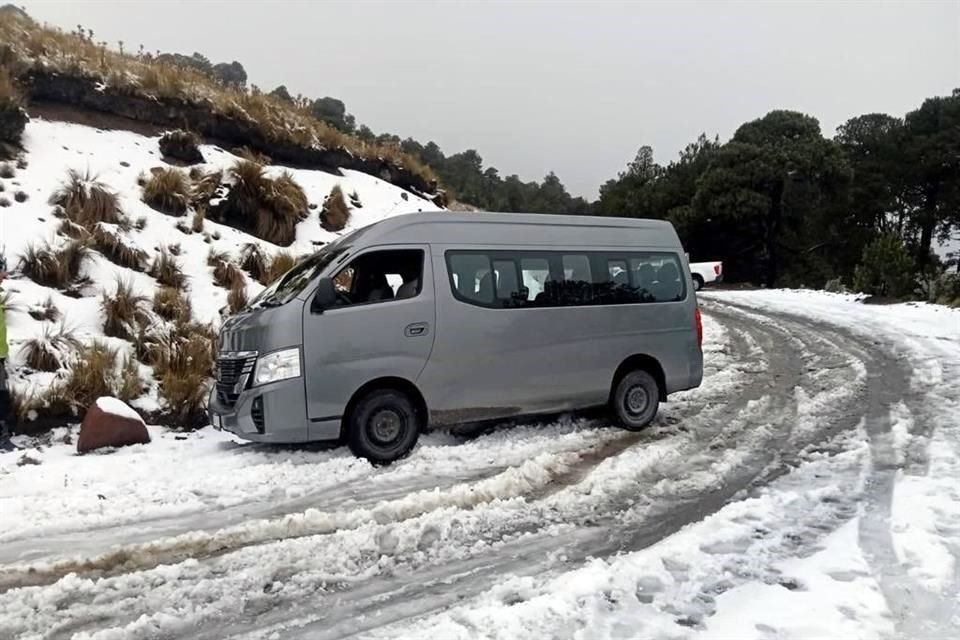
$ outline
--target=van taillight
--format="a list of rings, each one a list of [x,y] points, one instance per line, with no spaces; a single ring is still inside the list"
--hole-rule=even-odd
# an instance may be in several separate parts
[[[722,264],[718,263],[714,266],[715,275],[719,276],[721,272],[721,265]]]
[[[695,320],[698,343],[699,346],[702,347],[703,337],[703,331],[701,313],[698,306],[695,310]]]

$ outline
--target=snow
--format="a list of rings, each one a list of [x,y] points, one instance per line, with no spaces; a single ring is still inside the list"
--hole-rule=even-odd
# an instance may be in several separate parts
[[[98,408],[105,413],[142,422],[142,419],[139,414],[125,403],[116,398],[110,397],[99,397],[95,403]]]

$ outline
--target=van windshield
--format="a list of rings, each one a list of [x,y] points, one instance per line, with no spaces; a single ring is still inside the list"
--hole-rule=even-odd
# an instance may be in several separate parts
[[[295,297],[318,275],[335,259],[349,249],[349,246],[338,243],[334,243],[301,261],[265,289],[251,301],[250,308],[255,308],[263,306],[280,306],[290,301]]]

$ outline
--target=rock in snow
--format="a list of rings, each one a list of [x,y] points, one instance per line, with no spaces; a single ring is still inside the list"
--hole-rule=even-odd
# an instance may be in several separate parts
[[[77,452],[82,453],[104,447],[117,447],[135,444],[150,443],[150,438],[142,418],[131,408],[120,400],[110,397],[101,397],[88,410],[82,423],[77,444]]]

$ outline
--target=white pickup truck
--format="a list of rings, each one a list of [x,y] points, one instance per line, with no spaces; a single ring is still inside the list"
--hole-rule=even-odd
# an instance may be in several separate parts
[[[711,262],[698,262],[689,264],[695,290],[699,290],[708,284],[721,282],[723,278],[723,273],[722,262],[717,261]]]

